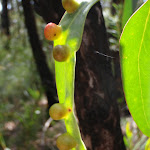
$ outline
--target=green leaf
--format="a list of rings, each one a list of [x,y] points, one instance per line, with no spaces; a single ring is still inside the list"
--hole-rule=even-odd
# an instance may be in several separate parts
[[[124,0],[123,12],[122,21],[122,30],[123,28],[127,22],[128,20],[136,9],[137,7],[138,0]]]
[[[131,130],[130,129],[130,124],[131,123],[127,122],[126,127],[126,135],[128,139],[131,139],[133,136],[133,134]]]
[[[72,14],[65,13],[59,24],[60,25],[62,26],[63,32],[60,38],[53,43],[56,45],[62,45],[66,44],[69,45],[72,51],[77,51],[79,48],[82,40],[82,36],[85,22],[86,17],[90,9],[98,0],[80,0],[80,6],[76,12]]]
[[[149,0],[139,8],[130,19],[126,25],[123,31],[120,41],[120,48],[121,46],[120,53],[121,68],[122,76],[123,86],[127,104],[129,108],[130,113],[140,129],[145,135],[150,136],[150,42],[150,0]]]
[[[73,110],[74,109],[74,84],[75,70],[76,56],[76,52],[79,48],[82,40],[82,36],[86,17],[90,9],[98,0],[82,0],[80,4],[80,6],[76,12],[72,14],[65,13],[59,25],[61,25],[62,29],[62,33],[59,39],[55,41],[54,42],[54,46],[59,45],[67,45],[69,46],[71,51],[71,55],[70,59],[65,62],[59,62],[55,61],[55,65],[56,81],[57,91],[59,99],[59,102],[62,103]],[[81,139],[80,133],[76,119],[73,111],[72,112],[65,120],[66,128],[69,133],[77,140],[78,144],[76,150],[84,150],[86,149]]]
[[[129,19],[133,12],[132,0],[125,0],[124,3],[123,13],[122,20],[122,28],[123,28],[127,21]]]
[[[145,150],[150,150],[150,138],[146,141]]]
[[[6,148],[6,144],[2,134],[0,132],[0,144],[4,150]]]

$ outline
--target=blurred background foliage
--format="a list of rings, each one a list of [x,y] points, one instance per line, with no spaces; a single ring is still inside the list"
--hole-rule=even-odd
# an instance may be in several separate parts
[[[29,38],[25,27],[23,9],[21,4],[21,0],[9,0],[7,7],[9,12],[10,30],[11,35],[5,35],[4,31],[0,29],[0,150],[8,149],[15,150],[38,150],[45,149],[56,150],[55,144],[55,140],[58,135],[65,130],[63,122],[52,122],[52,127],[48,129],[45,134],[43,131],[44,124],[48,118],[47,117],[47,100],[44,94],[39,75],[36,68],[31,49],[28,39]],[[119,39],[122,29],[122,19],[123,13],[127,13],[129,11],[123,12],[124,8],[123,2],[118,4],[114,3],[110,0],[102,0],[101,2],[103,9],[103,13],[107,29],[110,46],[111,51],[119,51]],[[128,150],[150,150],[150,140],[147,140],[147,137],[142,134],[132,119],[130,115],[124,117],[121,113],[121,123],[122,129],[124,136],[124,141]],[[44,39],[43,31],[45,26],[45,23],[41,17],[35,13],[37,26],[39,35],[43,45],[43,49],[46,55],[50,70],[54,73],[54,65],[53,60],[50,49],[51,49],[50,43]],[[120,112],[127,108],[123,97],[117,100],[120,107]],[[137,2],[135,3],[133,11],[134,11],[144,2],[141,0],[137,0]],[[0,2],[0,13],[2,13],[2,0]],[[114,12],[112,15],[112,10]]]

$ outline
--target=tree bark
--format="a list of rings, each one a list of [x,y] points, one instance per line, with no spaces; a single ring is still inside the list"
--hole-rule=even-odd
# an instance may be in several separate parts
[[[1,22],[2,30],[8,37],[10,34],[9,25],[10,27],[8,12],[7,6],[8,0],[2,0],[2,7],[1,20],[2,24]]]
[[[109,55],[109,48],[106,34],[106,30],[102,13],[102,9],[98,2],[90,11],[87,17],[83,36],[83,40],[80,49],[77,53],[76,77],[75,88],[75,102],[77,114],[79,120],[79,124],[83,139],[88,150],[125,150],[125,146],[124,146],[122,133],[121,133],[119,112],[116,100],[117,100],[117,86],[114,78],[112,74],[110,57],[105,56],[101,54]]]
[[[32,50],[36,65],[38,72],[39,72],[43,87],[44,87],[46,95],[48,99],[49,108],[52,104],[56,103],[55,96],[56,96],[55,83],[52,81],[54,81],[53,76],[49,69],[48,65],[46,61],[46,57],[42,49],[42,46],[38,36],[35,19],[32,6],[31,7],[30,0],[22,0],[22,5],[24,10],[25,24],[28,32],[30,44],[31,44]]]
[[[42,16],[42,17],[46,23],[53,22],[57,24],[58,24],[62,16],[65,11],[63,7],[62,6],[61,0],[34,0],[34,7],[36,12],[41,16]]]

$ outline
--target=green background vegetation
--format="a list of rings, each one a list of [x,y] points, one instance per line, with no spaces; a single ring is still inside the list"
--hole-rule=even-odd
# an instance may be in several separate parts
[[[59,134],[65,131],[65,128],[63,122],[52,122],[51,128],[49,128],[44,134],[43,129],[44,124],[48,118],[47,115],[47,101],[44,94],[36,68],[32,54],[30,45],[28,41],[28,37],[26,29],[24,23],[24,19],[22,7],[20,1],[16,2],[18,0],[13,0],[9,7],[10,27],[11,37],[6,37],[2,31],[0,31],[0,149],[7,147],[13,150],[40,150],[44,146],[45,150],[47,149],[56,150],[56,139]],[[109,0],[105,0],[102,4],[103,4],[103,12],[108,33],[114,36],[109,38],[110,46],[111,50],[119,50],[119,39],[122,29],[122,24],[121,26],[122,19],[123,5],[117,5],[113,4],[117,12],[115,16],[112,16],[110,10],[110,5],[111,5]],[[122,130],[124,135],[124,139],[126,146],[129,150],[144,150],[145,146],[147,141],[147,137],[143,135],[134,122],[131,117],[122,117],[121,120]],[[49,44],[44,38],[43,32],[45,25],[44,21],[36,14],[36,19],[40,38],[43,44],[44,51],[45,51],[50,68],[54,73],[54,62],[52,58],[50,49]],[[130,16],[131,12],[135,10],[143,1],[139,1],[134,5],[134,9],[123,13],[129,13],[123,16],[127,21],[126,17]],[[126,106],[123,98],[118,100],[121,109],[124,109]]]

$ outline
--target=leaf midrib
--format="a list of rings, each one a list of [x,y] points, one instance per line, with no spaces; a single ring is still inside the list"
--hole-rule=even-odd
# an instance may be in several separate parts
[[[140,89],[141,93],[142,107],[144,114],[144,115],[147,125],[149,128],[150,130],[150,123],[148,121],[147,116],[145,112],[145,108],[144,104],[143,93],[141,83],[141,77],[140,73],[141,75],[140,68],[140,61],[139,63],[140,59],[140,54],[142,49],[143,41],[144,43],[144,38],[147,26],[150,15],[150,8],[146,19],[146,20],[143,32],[142,36],[141,40],[142,38],[141,42],[138,55],[138,69],[139,81],[140,87],[141,91]]]

